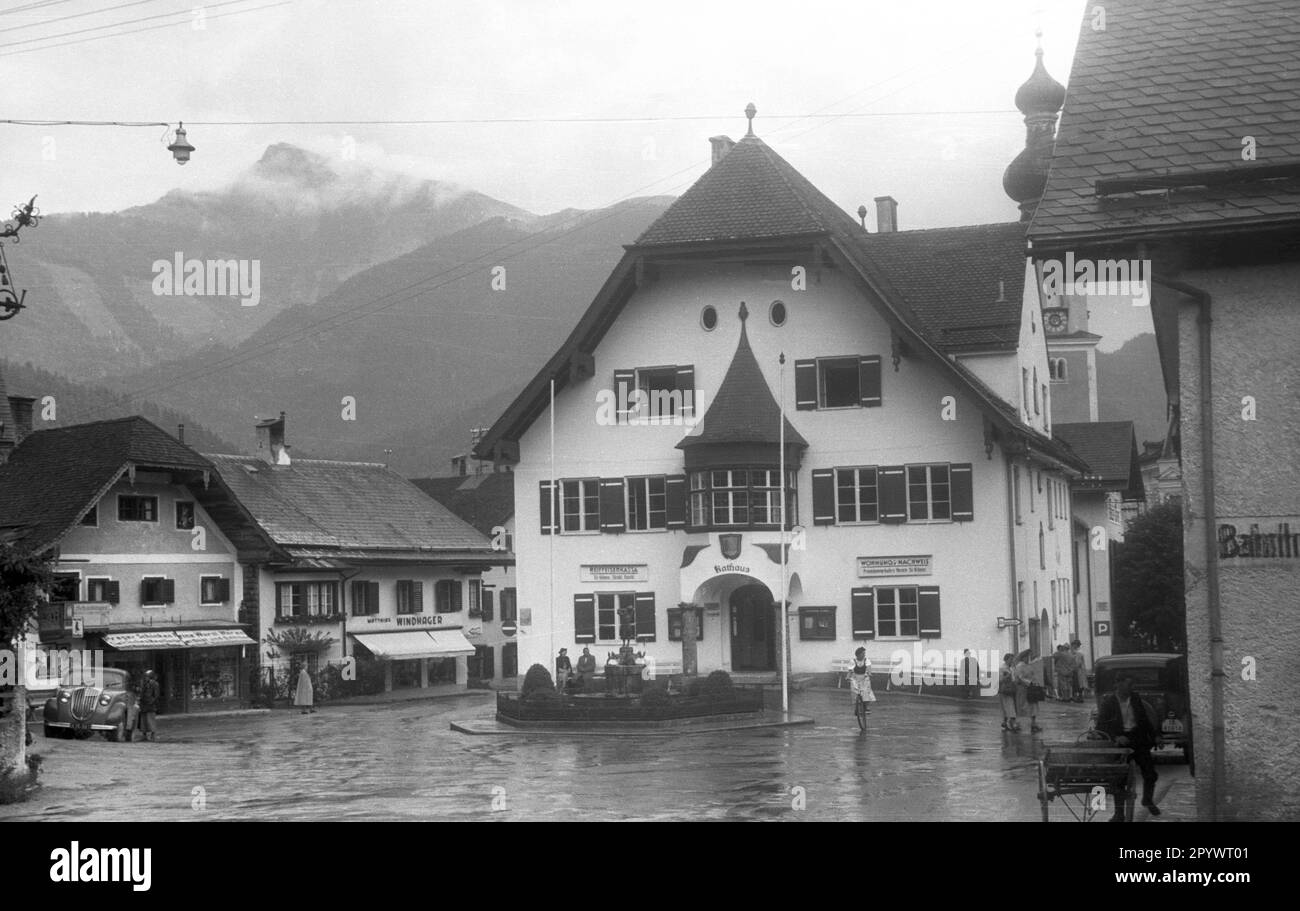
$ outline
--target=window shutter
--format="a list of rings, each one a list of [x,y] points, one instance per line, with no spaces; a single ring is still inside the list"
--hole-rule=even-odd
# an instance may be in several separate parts
[[[591,594],[574,594],[574,626],[576,643],[594,643],[596,639],[595,604],[595,596]]]
[[[636,593],[635,600],[635,619],[638,642],[654,642],[656,638],[655,622],[656,618],[655,603],[655,596],[653,592]]]
[[[870,588],[854,588],[851,594],[851,615],[852,637],[856,640],[871,640],[875,638],[874,611],[874,591]]]
[[[413,613],[418,613],[423,610],[422,595],[422,581],[418,580],[411,580],[410,585],[411,609]],[[456,594],[459,595],[459,587],[457,586]],[[454,600],[459,601],[458,597]],[[459,604],[456,608],[459,609]]]
[[[695,416],[696,397],[695,392],[695,378],[693,365],[677,366],[676,373],[676,389],[680,392],[682,409],[679,415],[684,419],[689,419]]]
[[[882,403],[882,393],[881,360],[880,356],[864,356],[860,358],[859,373],[860,404],[864,407],[879,407]]]
[[[797,410],[815,410],[817,406],[817,365],[815,359],[795,360],[795,394]]]
[[[217,601],[224,603],[230,601],[231,591],[231,580],[226,578],[220,578],[217,583]]]
[[[275,587],[275,600],[276,616],[278,617],[283,615],[282,610],[282,601],[283,583],[277,583]]]
[[[812,472],[813,515],[815,525],[835,525],[835,490],[834,471],[830,469],[819,469]]]
[[[668,529],[679,528],[685,528],[687,515],[686,506],[686,477],[682,475],[667,476],[665,481],[666,503],[666,525]]]
[[[907,511],[907,496],[905,476],[905,468],[901,466],[881,467],[878,472],[879,498],[879,520],[883,523],[901,523],[906,521]]]
[[[940,611],[940,596],[938,587],[923,587],[918,589],[918,610],[920,634],[921,638],[938,638],[941,634]]]
[[[161,599],[162,603],[170,604],[175,602],[175,580],[171,579],[163,579],[161,585],[162,591],[162,595]]]
[[[973,521],[973,472],[971,463],[951,464],[950,469],[951,495],[952,499],[952,520],[957,521]]]
[[[485,587],[482,593],[482,618],[485,622],[494,620],[494,607],[495,593],[493,589]]]
[[[625,484],[623,477],[600,480],[599,507],[600,532],[605,533],[620,533],[626,530],[624,490]]]
[[[539,497],[541,534],[546,535],[552,534],[555,529],[554,508],[554,497],[552,491],[552,482],[548,480],[542,480],[539,486]]]
[[[113,580],[105,583],[105,601],[112,604],[116,604],[120,602],[120,581]]]
[[[367,599],[367,609],[369,613],[378,613],[378,607],[380,592],[380,586],[378,581],[374,581],[365,583],[369,591]]]
[[[635,390],[635,370],[615,370],[613,383],[616,399],[616,422],[621,425],[629,423],[629,415],[633,411],[632,400],[632,394]]]

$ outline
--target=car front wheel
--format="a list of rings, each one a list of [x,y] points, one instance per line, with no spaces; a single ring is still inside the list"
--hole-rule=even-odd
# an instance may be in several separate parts
[[[127,724],[124,716],[118,720],[118,721],[112,730],[104,732],[105,739],[111,742],[118,743],[124,742],[127,738]]]

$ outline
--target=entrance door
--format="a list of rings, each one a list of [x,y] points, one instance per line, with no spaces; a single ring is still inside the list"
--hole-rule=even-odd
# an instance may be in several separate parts
[[[188,712],[189,679],[188,654],[179,650],[167,650],[156,652],[155,670],[159,679],[160,691],[159,714],[174,714]]]
[[[731,619],[731,643],[732,665],[734,670],[768,671],[775,670],[776,663],[774,602],[766,588],[760,585],[747,585],[736,590],[730,597]]]

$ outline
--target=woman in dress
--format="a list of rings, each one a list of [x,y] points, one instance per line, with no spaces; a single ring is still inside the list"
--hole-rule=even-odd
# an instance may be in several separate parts
[[[855,652],[853,664],[848,674],[852,694],[854,698],[855,708],[857,697],[861,696],[864,703],[864,713],[870,714],[870,703],[877,701],[871,686],[870,677],[871,662],[866,656],[865,647],[859,647]]]
[[[314,692],[313,685],[305,665],[301,668],[298,678],[293,702],[293,706],[300,707],[302,714],[314,713]]]
[[[1003,664],[1000,670],[998,692],[1003,714],[1002,730],[1016,732],[1020,730],[1017,718],[1017,686],[1013,667],[1014,657],[1011,653],[1005,653],[1003,660]]]
[[[1042,729],[1037,723],[1037,700],[1030,700],[1030,686],[1042,687],[1030,662],[1031,651],[1026,649],[1019,655],[1014,670],[1016,686],[1016,703],[1018,713],[1028,715],[1031,721],[1031,733],[1039,733]]]

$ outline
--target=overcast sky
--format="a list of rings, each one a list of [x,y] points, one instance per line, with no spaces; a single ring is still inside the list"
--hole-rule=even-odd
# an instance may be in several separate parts
[[[901,229],[1014,220],[1019,213],[1001,189],[1001,173],[1024,144],[1024,128],[1012,96],[1032,70],[1036,28],[1042,27],[1046,66],[1064,84],[1086,3],[1079,0],[933,0],[775,3],[693,2],[434,2],[411,0],[229,0],[197,6],[190,0],[12,0],[0,6],[3,119],[186,122],[195,157],[183,169],[171,161],[162,127],[0,126],[4,209],[36,192],[44,211],[110,211],[150,202],[173,188],[217,189],[254,163],[271,142],[290,142],[339,159],[352,152],[357,161],[467,186],[537,213],[604,206],[631,196],[680,193],[705,170],[711,134],[744,135],[746,102],[757,104],[756,132],[848,212],[886,193],[898,199]],[[401,121],[456,121],[436,124],[292,124],[249,121]],[[1131,334],[1132,326],[1116,324],[1110,340]]]

